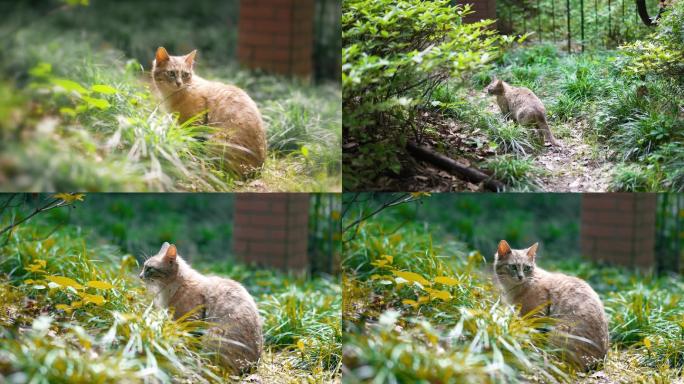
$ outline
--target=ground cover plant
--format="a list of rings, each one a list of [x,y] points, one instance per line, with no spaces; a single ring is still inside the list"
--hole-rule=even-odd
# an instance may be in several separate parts
[[[341,113],[339,84],[323,80],[316,84],[242,69],[230,59],[234,53],[235,28],[228,28],[222,24],[199,26],[195,21],[199,18],[208,23],[206,14],[236,13],[236,2],[225,2],[218,8],[204,0],[185,15],[169,14],[165,22],[148,22],[160,5],[156,2],[118,4],[115,12],[106,5],[75,5],[71,2],[54,1],[34,9],[28,4],[3,4],[7,20],[1,26],[3,58],[0,62],[0,139],[0,182],[5,190],[156,191],[322,191],[341,190]],[[173,54],[184,54],[195,48],[199,49],[197,71],[202,77],[235,85],[246,90],[259,106],[267,128],[269,153],[265,166],[255,179],[241,180],[222,167],[218,158],[204,140],[212,128],[188,122],[180,124],[160,107],[160,101],[153,94],[150,82],[150,64],[157,45],[167,45]],[[93,20],[102,18],[108,20],[99,28],[90,22],[80,23],[82,19]]]
[[[52,206],[2,234],[0,248],[0,381],[20,383],[94,383],[186,382],[191,383],[222,383],[246,379],[249,375],[231,377],[211,362],[198,336],[207,325],[203,321],[173,320],[167,311],[156,308],[137,277],[140,270],[137,258],[94,234],[86,227],[75,225],[54,225],[62,216],[50,217],[55,213],[78,207],[80,196],[63,195],[47,200]],[[340,285],[334,277],[308,277],[241,265],[224,260],[199,262],[194,265],[199,271],[230,277],[243,283],[255,299],[264,322],[265,352],[255,374],[263,383],[321,383],[340,382],[339,368],[341,363]],[[0,224],[2,228],[27,216],[5,207]]]
[[[404,140],[418,141],[438,154],[446,156],[461,166],[481,171],[488,177],[502,181],[509,191],[681,191],[684,187],[681,176],[684,91],[681,81],[681,30],[684,2],[672,1],[653,29],[638,26],[630,16],[627,23],[612,25],[605,41],[599,29],[589,31],[584,51],[577,43],[568,52],[565,43],[548,32],[551,18],[538,18],[529,2],[499,2],[498,30],[512,35],[536,31],[537,25],[548,33],[527,36],[522,44],[502,45],[487,52],[486,60],[455,74],[447,75],[435,81],[408,92],[388,92],[398,100],[419,100],[420,107],[385,118],[367,130],[377,137],[366,145],[353,133],[355,121],[344,120],[343,124],[352,133],[345,137],[344,168],[350,170],[350,190],[479,191],[484,186],[461,171],[449,172],[437,162],[413,157],[403,150]],[[561,143],[560,147],[544,147],[531,127],[523,127],[502,115],[493,96],[486,95],[483,90],[495,76],[517,87],[527,87],[541,99],[546,108],[549,126]],[[373,30],[362,30],[352,18],[347,28],[375,42],[362,45],[343,39],[345,46],[357,47],[356,56],[371,55],[372,49],[363,50],[359,48],[382,43],[384,24]],[[527,8],[531,19],[527,28],[511,29],[509,10],[517,7]],[[378,55],[372,68],[378,73],[393,66],[392,59],[402,46],[392,51],[388,45],[381,46],[388,51]],[[343,99],[352,106],[354,90],[366,87],[391,87],[392,82],[383,82],[381,86],[364,81],[344,84]],[[606,24],[608,15],[620,21],[620,7],[585,16],[593,27]],[[393,168],[364,167],[364,160],[391,153]],[[351,75],[367,67],[352,57],[348,60],[345,74]],[[387,6],[374,15],[381,21],[385,16],[410,11]],[[407,44],[408,56],[420,54],[421,50]],[[381,109],[387,105],[373,99],[367,101]],[[391,135],[399,135],[398,144],[388,144]],[[468,40],[462,50],[479,48]],[[564,17],[564,8],[555,10]],[[358,124],[369,127],[368,120]],[[541,8],[548,13],[548,3]],[[573,2],[572,10],[580,6]],[[377,10],[368,7],[369,14]]]
[[[545,253],[538,260],[542,268],[563,272],[583,278],[596,290],[604,303],[609,322],[611,348],[603,364],[595,371],[586,373],[574,371],[557,358],[557,352],[547,342],[545,328],[553,325],[553,320],[545,317],[518,316],[513,309],[501,301],[491,279],[491,262],[498,238],[492,241],[492,249],[477,249],[457,239],[458,232],[444,220],[406,220],[406,212],[428,206],[432,198],[412,196],[404,199],[402,205],[385,209],[357,223],[360,206],[350,207],[349,230],[344,234],[343,287],[345,298],[343,309],[344,338],[343,371],[346,383],[395,383],[404,382],[479,383],[522,382],[545,383],[563,382],[598,383],[627,382],[660,383],[680,382],[684,363],[681,352],[684,341],[683,306],[684,280],[678,275],[657,276],[621,267],[613,267],[583,260],[575,255],[560,257],[551,252]],[[483,233],[493,230],[484,223]],[[417,204],[424,202],[413,209],[404,207]]]

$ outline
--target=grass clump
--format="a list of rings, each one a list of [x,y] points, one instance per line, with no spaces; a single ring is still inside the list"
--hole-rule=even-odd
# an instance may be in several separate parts
[[[538,178],[543,172],[540,168],[535,165],[532,159],[528,158],[515,157],[510,155],[501,155],[490,159],[486,164],[485,168],[491,171],[495,179],[500,180],[508,185],[513,189],[519,191],[525,191],[536,190],[540,188],[540,184]]]

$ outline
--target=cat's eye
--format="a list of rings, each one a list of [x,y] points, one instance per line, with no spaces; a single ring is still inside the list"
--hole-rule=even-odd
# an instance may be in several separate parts
[[[171,71],[167,72],[167,75],[171,78],[175,78],[176,75],[175,72],[169,72]]]
[[[510,266],[512,270],[516,271],[517,269],[517,265],[512,265]]]
[[[189,78],[190,74],[189,72],[182,72],[182,77],[186,79]]]
[[[524,271],[526,272],[530,272],[532,268],[530,267],[532,266],[528,266],[528,265],[524,267]]]

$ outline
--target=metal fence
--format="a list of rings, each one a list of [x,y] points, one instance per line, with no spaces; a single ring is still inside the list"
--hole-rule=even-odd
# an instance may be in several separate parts
[[[634,0],[499,0],[497,4],[498,28],[504,33],[524,34],[530,32],[534,35],[530,38],[540,41],[563,42],[568,52],[599,48],[613,48],[624,42],[645,36],[652,30],[643,24],[639,17]],[[646,0],[650,14],[657,14],[658,0]]]

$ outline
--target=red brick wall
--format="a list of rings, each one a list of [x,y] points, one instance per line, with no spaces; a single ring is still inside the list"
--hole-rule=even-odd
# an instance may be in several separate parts
[[[456,3],[461,4],[471,4],[471,10],[475,12],[468,15],[464,18],[464,22],[470,23],[479,21],[483,19],[496,19],[496,0],[457,0]]]
[[[307,251],[308,233],[309,195],[302,193],[265,193],[242,193],[235,196],[235,211],[234,222],[233,251],[240,261],[265,266],[273,267],[285,270],[304,270],[308,268],[309,263]]]
[[[314,0],[241,0],[238,33],[237,55],[240,63],[248,67],[261,69],[271,72],[288,75],[294,75],[308,78],[312,74],[313,66],[312,60],[314,16]]]
[[[595,260],[601,260],[623,265],[645,267],[653,267],[655,262],[655,238],[656,194],[616,193],[606,193],[602,194],[583,194],[581,213],[581,244],[583,255]]]

